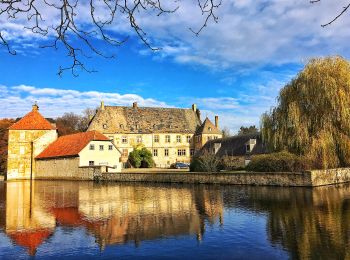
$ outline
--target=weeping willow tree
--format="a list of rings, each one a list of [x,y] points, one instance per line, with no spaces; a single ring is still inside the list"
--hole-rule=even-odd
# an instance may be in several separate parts
[[[282,89],[278,98],[278,102],[277,106],[267,113],[263,114],[261,122],[262,135],[271,150],[276,151],[280,151],[285,150],[298,155],[304,156],[312,162],[314,168],[323,168],[323,169],[350,166],[350,63],[340,56],[332,57],[312,59],[300,73],[288,84]]]

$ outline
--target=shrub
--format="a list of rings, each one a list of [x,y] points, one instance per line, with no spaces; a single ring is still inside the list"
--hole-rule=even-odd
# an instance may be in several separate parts
[[[147,149],[144,147],[142,148],[134,148],[134,150],[129,154],[129,158],[128,159],[131,165],[136,168],[150,168],[154,166],[154,161],[152,157],[152,153]]]
[[[247,171],[266,172],[299,172],[311,169],[311,162],[306,158],[302,156],[298,156],[287,152],[277,152],[279,153],[274,153],[254,156],[246,168]]]
[[[219,171],[220,165],[220,159],[214,155],[206,152],[202,155],[193,157],[191,161],[190,167],[190,171],[197,172],[210,172],[210,173]]]
[[[220,164],[220,168],[224,170],[231,171],[240,170],[244,169],[244,158],[240,157],[230,156],[223,156],[221,159]]]

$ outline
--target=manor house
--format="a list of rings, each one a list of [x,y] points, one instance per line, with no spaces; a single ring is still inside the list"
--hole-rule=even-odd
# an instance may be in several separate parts
[[[216,116],[214,125],[207,117],[202,123],[200,111],[194,103],[190,109],[170,108],[140,107],[135,101],[131,107],[119,106],[105,106],[103,100],[99,108],[89,124],[88,131],[96,130],[102,133],[112,140],[122,153],[122,161],[126,168],[129,153],[138,145],[143,146],[151,151],[157,167],[169,167],[172,163],[179,162],[190,162],[191,156],[201,149],[208,140],[217,139],[222,137],[222,133],[219,128],[218,123],[219,118]]]

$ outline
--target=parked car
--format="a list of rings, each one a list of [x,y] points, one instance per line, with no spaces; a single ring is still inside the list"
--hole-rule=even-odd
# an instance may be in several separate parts
[[[178,169],[187,169],[189,168],[189,164],[185,163],[178,162],[173,164],[172,163],[171,168]]]

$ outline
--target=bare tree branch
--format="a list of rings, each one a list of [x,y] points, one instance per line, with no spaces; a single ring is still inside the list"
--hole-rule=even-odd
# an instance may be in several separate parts
[[[114,58],[114,55],[108,55],[99,48],[95,46],[95,39],[101,40],[102,42],[115,47],[119,46],[126,42],[129,38],[119,39],[111,36],[110,26],[114,24],[117,18],[126,16],[128,25],[136,34],[143,44],[153,51],[160,50],[156,47],[153,47],[146,33],[139,24],[137,17],[141,12],[146,12],[153,13],[157,16],[165,14],[171,14],[177,11],[180,6],[170,9],[163,6],[164,0],[91,0],[87,1],[77,0],[0,0],[0,18],[6,18],[7,20],[26,19],[25,29],[35,34],[46,37],[52,42],[39,47],[44,48],[53,48],[57,50],[61,47],[66,50],[67,55],[71,60],[71,64],[67,66],[59,67],[58,75],[62,76],[65,71],[70,71],[74,76],[78,76],[78,71],[94,72],[84,66],[83,58],[90,58],[86,53],[91,53],[106,58]],[[198,0],[198,5],[205,19],[203,26],[197,31],[192,30],[197,36],[207,25],[210,19],[217,23],[218,19],[214,12],[221,4],[221,2],[217,3],[213,0]],[[4,46],[10,54],[16,54],[16,51],[11,49],[9,42],[5,38],[5,31],[0,31],[0,45]],[[58,20],[53,18],[52,22],[44,20],[43,8],[51,12],[59,14]],[[90,21],[80,21],[76,19],[84,12],[83,8],[88,8]],[[178,0],[173,0],[165,3],[174,3],[177,5]]]
[[[323,27],[329,26],[330,25],[340,18],[350,7],[350,2],[348,5],[344,6],[342,11],[331,20],[330,21],[326,23],[321,25]],[[321,2],[321,0],[310,0],[310,3],[313,4]]]

